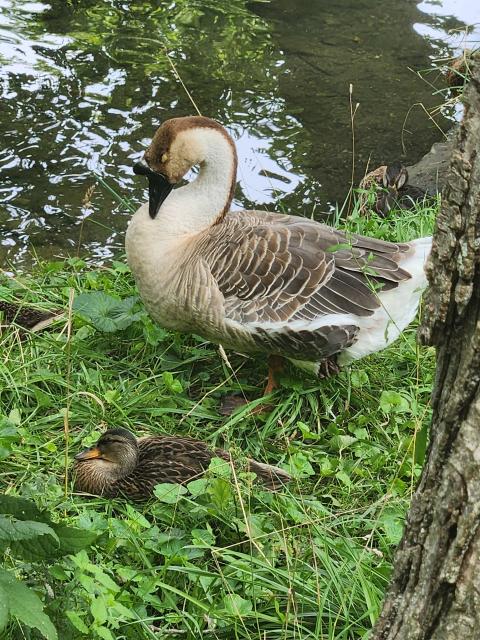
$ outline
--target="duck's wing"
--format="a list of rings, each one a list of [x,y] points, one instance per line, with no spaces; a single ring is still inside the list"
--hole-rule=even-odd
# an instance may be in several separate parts
[[[229,456],[226,452],[219,450],[214,450],[205,443],[194,439],[174,436],[149,436],[138,440],[139,451],[140,457],[136,472],[144,477],[148,477],[152,480],[153,485],[164,482],[170,482],[181,483],[198,478],[208,467],[212,458],[217,456],[228,460]]]
[[[222,223],[211,228],[202,240],[201,252],[224,299],[224,310],[226,322],[237,323],[250,330],[252,337],[271,351],[300,358],[304,354],[321,358],[339,352],[353,343],[358,330],[356,318],[372,315],[381,304],[380,293],[395,287],[411,275],[400,267],[401,257],[410,251],[409,244],[397,244],[338,231],[328,226],[303,218],[278,214],[267,214],[252,211],[229,214]]]

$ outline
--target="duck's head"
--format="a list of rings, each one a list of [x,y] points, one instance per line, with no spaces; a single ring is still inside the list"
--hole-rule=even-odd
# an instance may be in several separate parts
[[[149,214],[153,220],[156,216],[160,207],[170,193],[174,185],[180,181],[191,168],[204,162],[215,152],[221,142],[226,143],[227,152],[233,158],[234,174],[236,170],[236,152],[234,142],[224,128],[214,120],[203,116],[186,116],[167,120],[158,128],[141,161],[134,165],[134,173],[147,176],[149,183]],[[223,161],[219,156],[218,161]]]
[[[393,190],[397,191],[403,187],[408,181],[408,173],[406,167],[401,162],[397,161],[390,164],[386,165],[383,177],[383,186],[388,190]]]
[[[137,441],[134,435],[128,430],[121,428],[117,428],[108,430],[100,437],[96,444],[78,453],[75,457],[77,472],[83,469],[84,472],[89,472],[95,476],[102,476],[112,481],[129,475],[135,468],[138,462],[139,454]]]
[[[408,180],[408,173],[406,168],[401,162],[397,161],[390,164],[386,165],[382,178],[382,182],[383,186],[386,191],[378,196],[376,206],[377,213],[384,215],[388,213],[391,209],[395,207],[398,199],[400,189],[405,186]]]

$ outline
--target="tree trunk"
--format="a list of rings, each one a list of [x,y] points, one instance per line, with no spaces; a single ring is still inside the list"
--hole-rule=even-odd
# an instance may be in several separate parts
[[[437,347],[437,373],[432,398],[433,414],[427,459],[407,517],[403,538],[396,552],[392,579],[380,617],[372,633],[371,640],[480,640],[480,282],[480,63],[476,64],[465,100],[465,112],[452,157],[450,175],[443,193],[441,210],[438,216],[428,271],[430,287],[426,295],[424,321],[419,333],[422,341]]]

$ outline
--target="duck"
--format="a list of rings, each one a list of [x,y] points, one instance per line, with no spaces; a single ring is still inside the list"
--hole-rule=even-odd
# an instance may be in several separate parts
[[[14,324],[32,332],[38,332],[52,324],[59,314],[58,312],[48,311],[12,302],[0,301],[0,328]]]
[[[399,160],[386,165],[382,165],[369,173],[360,181],[359,188],[364,192],[360,194],[360,211],[365,212],[367,208],[368,194],[364,193],[373,187],[377,187],[376,199],[373,207],[379,216],[384,217],[393,209],[412,209],[417,203],[422,202],[428,197],[427,193],[419,187],[408,184],[409,177],[407,169]]]
[[[165,120],[157,130],[143,157],[134,167],[134,173],[148,178],[149,198],[132,216],[126,234],[126,256],[145,307],[154,320],[167,329],[196,334],[227,349],[246,354],[268,355],[269,373],[264,393],[269,394],[277,385],[278,361],[287,359],[316,375],[327,376],[337,373],[340,367],[389,346],[415,317],[422,291],[427,283],[424,268],[431,246],[430,236],[409,242],[390,242],[340,230],[308,218],[280,213],[252,210],[230,211],[236,183],[237,155],[234,141],[221,123],[203,116],[186,116]],[[185,185],[174,188],[195,165],[199,167],[197,178]]]
[[[218,457],[230,464],[231,457],[226,451],[219,449],[212,449],[204,442],[185,437],[156,435],[137,438],[127,429],[121,427],[106,430],[94,445],[81,451],[75,456],[74,469],[74,486],[76,491],[109,498],[123,497],[133,501],[145,501],[153,497],[155,486],[162,483],[172,483],[183,484],[199,478],[207,469],[213,457]],[[291,480],[290,474],[280,468],[253,460],[247,460],[248,470],[256,474],[257,480],[266,488],[273,491],[278,490]]]

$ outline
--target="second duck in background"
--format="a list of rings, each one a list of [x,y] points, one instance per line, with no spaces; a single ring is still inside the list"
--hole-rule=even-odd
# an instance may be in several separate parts
[[[378,188],[375,201],[371,206],[379,215],[384,216],[388,214],[391,209],[410,209],[414,208],[416,204],[423,201],[429,197],[425,191],[415,186],[408,184],[408,172],[405,166],[399,160],[387,165],[383,165],[368,173],[361,181],[359,187],[364,192],[360,194],[360,211],[364,212],[369,208],[368,203],[368,192],[374,185]]]

